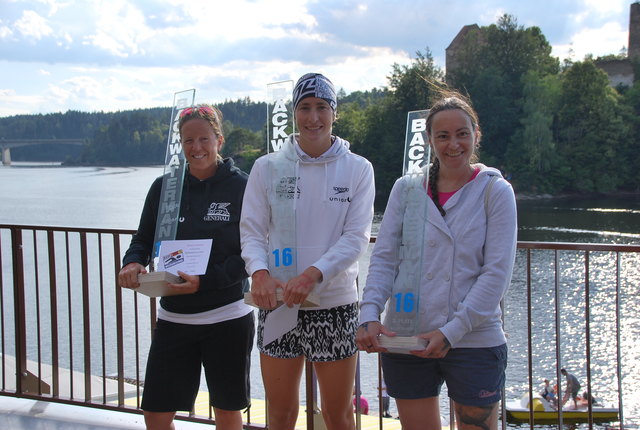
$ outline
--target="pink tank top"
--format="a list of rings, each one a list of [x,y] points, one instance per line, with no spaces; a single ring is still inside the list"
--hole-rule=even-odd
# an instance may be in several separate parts
[[[441,206],[445,206],[443,205],[459,190],[454,190],[456,191],[448,192],[439,192],[438,195],[438,199]],[[478,173],[480,172],[480,168],[476,166],[472,175],[468,181],[466,183],[470,182],[477,177]],[[432,193],[430,187],[428,190],[428,194],[432,199]]]

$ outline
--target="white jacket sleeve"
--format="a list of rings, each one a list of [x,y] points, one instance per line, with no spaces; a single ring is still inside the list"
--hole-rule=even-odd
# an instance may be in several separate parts
[[[241,255],[245,262],[247,274],[251,275],[257,271],[263,269],[268,270],[268,244],[267,240],[270,221],[270,213],[266,185],[266,165],[264,157],[256,160],[249,176],[244,196],[240,223]]]

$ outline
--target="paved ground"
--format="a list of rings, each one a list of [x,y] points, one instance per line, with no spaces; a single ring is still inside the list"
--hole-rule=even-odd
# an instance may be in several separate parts
[[[145,430],[143,416],[136,414],[111,411],[82,406],[76,406],[57,403],[10,397],[0,396],[0,429],[5,430]],[[253,400],[251,416],[251,421],[255,423],[264,423],[264,400]],[[176,421],[176,430],[211,430],[212,426],[208,424],[202,424],[183,421]],[[361,417],[361,430],[372,430],[379,429],[379,418],[375,416],[362,416]],[[207,417],[207,393],[200,393],[196,402],[196,413]],[[391,419],[383,419],[383,430],[397,430],[401,429],[399,420]],[[299,418],[295,428],[301,430],[306,429],[306,419],[303,406],[301,406]],[[322,423],[317,421],[317,428],[322,429]],[[135,405],[135,399],[129,399],[127,403],[132,400]],[[245,423],[247,418],[245,414]]]
[[[0,396],[0,429],[5,430],[135,430],[144,430],[145,426],[142,415],[104,410],[81,406],[77,406],[9,397]],[[213,426],[202,424],[180,421],[176,427],[180,430],[211,430]]]

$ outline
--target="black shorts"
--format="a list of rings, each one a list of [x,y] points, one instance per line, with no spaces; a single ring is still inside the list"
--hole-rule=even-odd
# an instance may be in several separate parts
[[[389,395],[398,399],[415,399],[435,397],[439,395],[442,384],[446,382],[449,397],[459,404],[470,406],[484,406],[498,402],[501,398],[501,390],[504,385],[507,362],[507,344],[494,347],[482,348],[456,348],[449,350],[445,357],[440,359],[423,358],[410,355],[385,353],[381,354],[381,362]]]
[[[200,383],[201,367],[204,367],[209,393],[211,406],[224,410],[242,410],[250,405],[250,360],[255,330],[254,316],[252,312],[243,317],[208,325],[190,325],[158,320],[148,357],[141,408],[146,411],[157,412],[191,411],[198,392]]]

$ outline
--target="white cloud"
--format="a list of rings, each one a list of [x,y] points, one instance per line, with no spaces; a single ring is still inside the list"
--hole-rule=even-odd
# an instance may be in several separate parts
[[[229,41],[243,40],[257,38],[279,38],[290,33],[296,25],[310,32],[316,25],[316,19],[308,13],[305,0],[291,0],[275,2],[268,0],[258,0],[254,1],[240,0],[225,2],[224,7],[218,2],[203,1],[194,3],[193,1],[188,0],[181,3],[184,14],[193,20],[193,28],[199,38],[206,39],[221,39]]]
[[[96,8],[94,12],[98,17],[95,27],[95,33],[85,36],[83,43],[88,43],[118,57],[126,57],[139,54],[144,54],[144,50],[139,46],[151,37],[151,33],[146,24],[146,19],[143,13],[131,3],[123,0],[103,0],[96,3]]]
[[[36,0],[37,3],[39,3],[43,4],[49,8],[48,16],[51,16],[57,13],[57,12],[60,8],[69,6],[72,2],[68,2],[56,0]]]
[[[113,37],[113,35],[100,31],[98,33],[86,37],[85,40],[86,40],[83,44],[91,45],[96,47],[102,49],[112,55],[119,57],[127,57],[129,53],[124,45],[118,39]]]
[[[28,94],[30,95],[19,94],[12,90],[0,90],[0,95],[3,100],[6,100],[10,103],[0,103],[0,116],[8,116],[20,114],[28,114],[40,112],[50,112],[55,111],[55,109],[51,110],[51,106],[47,99],[40,94]]]
[[[566,44],[560,44],[553,47],[553,55],[561,59],[570,58],[576,61],[582,61],[586,55],[591,54],[595,57],[612,54],[616,55],[620,53],[621,49],[628,47],[628,32],[627,28],[622,28],[617,22],[609,22],[598,28],[587,28],[578,32],[573,35],[570,43]]]
[[[0,101],[0,115],[68,110],[116,110],[169,105],[174,92],[196,87],[198,100],[214,103],[249,96],[254,100],[264,100],[267,83],[285,79],[296,79],[307,71],[321,71],[347,92],[385,86],[393,63],[409,64],[416,51],[429,47],[438,66],[444,68],[444,51],[463,25],[476,23],[481,26],[491,25],[505,13],[514,15],[525,26],[539,26],[553,47],[553,54],[563,60],[571,47],[575,51],[574,60],[581,60],[587,52],[596,55],[617,54],[628,42],[627,32],[629,0],[538,0],[534,3],[515,0],[487,0],[481,3],[451,0],[442,5],[429,0],[309,0],[231,0],[223,2],[204,0],[42,0],[14,1],[0,0],[2,4],[0,27],[0,81],[7,89]]]
[[[395,63],[402,64],[407,64],[411,61],[406,53],[394,52],[386,48],[372,48],[367,50],[369,55],[360,57],[349,57],[341,64],[332,65],[327,68],[327,74],[334,83],[337,88],[343,88],[348,94],[354,91],[363,90],[369,90],[375,87],[380,88],[387,85],[387,77],[391,71],[391,65]],[[366,70],[366,73],[360,73],[354,74],[352,70]]]
[[[584,9],[589,11],[594,14],[598,15],[607,14],[618,14],[622,12],[627,12],[629,7],[628,2],[617,1],[590,0],[584,0]]]
[[[0,89],[0,96],[5,97],[14,96],[15,94],[15,90],[11,89]]]
[[[73,38],[69,33],[65,32],[64,32],[56,42],[56,45],[68,49],[70,48],[73,42]]]
[[[59,110],[66,110],[65,106],[74,106],[71,108],[89,111],[133,109],[143,107],[152,107],[143,102],[151,96],[135,86],[128,80],[112,74],[96,75],[98,76],[77,75],[50,85],[43,95],[51,105],[57,106]]]
[[[503,8],[496,8],[498,9],[491,10],[487,10],[482,16],[482,21],[485,22],[495,23],[500,18],[506,14],[510,14]]]
[[[20,19],[15,22],[14,26],[15,30],[24,36],[39,40],[52,34],[54,30],[48,25],[48,20],[42,17],[32,10],[26,10]]]
[[[13,31],[8,27],[3,25],[4,26],[0,26],[0,39],[6,39],[12,36],[13,35]]]

